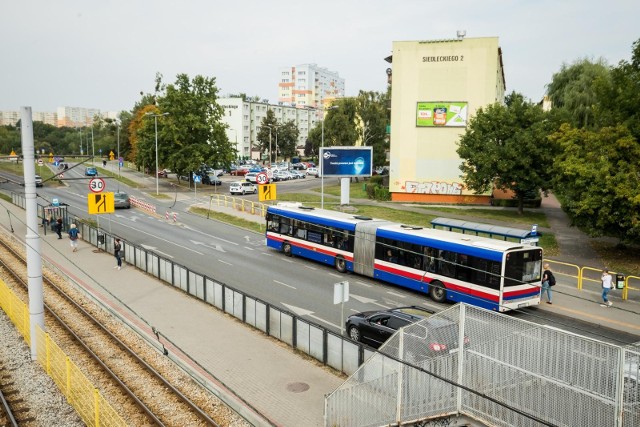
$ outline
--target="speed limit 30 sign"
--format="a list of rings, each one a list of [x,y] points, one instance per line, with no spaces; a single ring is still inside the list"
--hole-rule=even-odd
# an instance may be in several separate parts
[[[92,178],[89,182],[89,189],[94,193],[99,193],[103,191],[106,187],[105,181],[101,178]]]
[[[265,173],[261,172],[256,175],[256,183],[259,184],[267,184],[269,181],[268,175]]]

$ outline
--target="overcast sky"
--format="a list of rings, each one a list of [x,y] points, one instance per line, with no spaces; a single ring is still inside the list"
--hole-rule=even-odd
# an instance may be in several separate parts
[[[276,102],[280,67],[313,63],[339,73],[346,81],[346,95],[355,95],[360,90],[384,91],[386,86],[386,57],[390,55],[393,41],[424,40],[455,38],[456,30],[466,30],[467,37],[498,37],[503,54],[507,92],[516,91],[537,102],[544,95],[545,87],[563,63],[571,63],[580,58],[603,59],[614,65],[623,59],[629,60],[633,41],[640,39],[640,0],[540,0],[427,1],[407,0],[217,1],[211,0],[2,0],[0,7],[0,34],[2,42],[0,68],[0,110],[17,110],[22,106],[31,106],[33,111],[54,111],[59,106],[97,108],[103,111],[131,110],[142,92],[153,92],[155,73],[162,73],[165,82],[174,82],[178,73],[215,77],[221,96],[242,92]]]

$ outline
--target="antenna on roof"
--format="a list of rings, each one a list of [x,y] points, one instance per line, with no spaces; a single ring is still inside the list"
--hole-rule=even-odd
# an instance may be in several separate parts
[[[466,35],[466,30],[457,30],[457,38],[459,39],[463,39]]]

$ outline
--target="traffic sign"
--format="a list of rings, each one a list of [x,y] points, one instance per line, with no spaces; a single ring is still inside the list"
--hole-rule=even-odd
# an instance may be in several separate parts
[[[258,185],[258,200],[262,202],[262,201],[275,200],[277,199],[276,188],[276,184],[267,184],[263,185]]]
[[[267,184],[269,181],[268,175],[266,174],[267,173],[261,172],[256,175],[256,180],[257,184]]]
[[[113,213],[115,210],[115,204],[114,193],[110,192],[107,192],[99,194],[88,194],[88,214],[98,214]]]
[[[92,178],[89,182],[89,189],[94,193],[101,193],[106,187],[105,181],[101,178]]]

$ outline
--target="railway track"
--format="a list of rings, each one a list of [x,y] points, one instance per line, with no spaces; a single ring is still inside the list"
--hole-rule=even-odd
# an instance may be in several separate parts
[[[47,332],[100,391],[102,395],[128,424],[138,426],[157,425],[172,426],[249,425],[241,417],[232,411],[217,398],[195,382],[165,357],[65,280],[46,270],[42,273],[45,299],[45,323]],[[26,262],[21,250],[0,239],[0,256],[3,279],[23,301],[27,301]]]
[[[20,390],[15,387],[15,382],[11,370],[5,367],[0,360],[0,426],[12,427],[33,425],[35,419],[31,413],[31,409],[25,404],[20,394]]]

